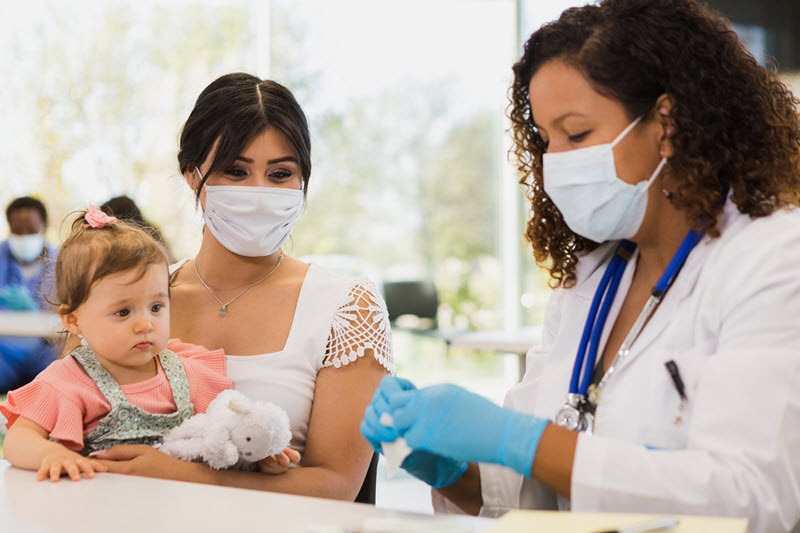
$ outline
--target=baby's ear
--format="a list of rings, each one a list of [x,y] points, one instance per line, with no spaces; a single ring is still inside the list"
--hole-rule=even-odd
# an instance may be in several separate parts
[[[78,322],[77,316],[73,313],[65,313],[66,306],[62,304],[58,309],[57,313],[58,313],[65,330],[73,334],[77,334]]]

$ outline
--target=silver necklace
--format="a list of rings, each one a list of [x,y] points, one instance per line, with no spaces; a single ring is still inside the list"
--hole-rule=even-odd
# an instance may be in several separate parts
[[[280,267],[284,259],[284,254],[282,249],[276,265],[263,277],[249,284],[231,299],[224,303],[215,293],[204,280],[197,269],[196,260],[193,261],[195,273],[201,283],[220,305],[219,313],[222,317],[226,316],[228,310],[228,306],[250,289],[256,285],[261,283],[274,274],[276,270]]]

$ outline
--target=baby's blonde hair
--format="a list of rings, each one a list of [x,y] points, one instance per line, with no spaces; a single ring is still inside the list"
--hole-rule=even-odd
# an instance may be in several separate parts
[[[147,231],[133,224],[122,221],[108,223],[102,227],[85,227],[87,211],[80,211],[78,217],[72,222],[70,234],[60,247],[55,267],[55,301],[51,302],[59,314],[68,314],[74,311],[87,300],[93,285],[102,279],[113,274],[135,270],[139,272],[138,280],[143,276],[149,266],[157,264],[169,264],[163,247]]]

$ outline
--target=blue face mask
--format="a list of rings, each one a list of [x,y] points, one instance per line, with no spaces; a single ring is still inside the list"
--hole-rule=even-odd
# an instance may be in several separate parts
[[[619,179],[616,172],[613,149],[638,123],[642,117],[638,117],[611,142],[563,152],[543,155],[544,189],[561,213],[567,225],[574,233],[598,243],[613,240],[633,237],[639,230],[647,208],[649,187],[668,160],[663,157],[649,179],[632,185]]]

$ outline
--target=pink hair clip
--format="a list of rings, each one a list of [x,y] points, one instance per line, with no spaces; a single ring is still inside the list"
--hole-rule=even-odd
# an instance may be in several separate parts
[[[90,205],[85,216],[86,223],[84,225],[85,228],[102,228],[108,224],[113,224],[118,221],[116,217],[110,216],[105,213],[94,206]]]

